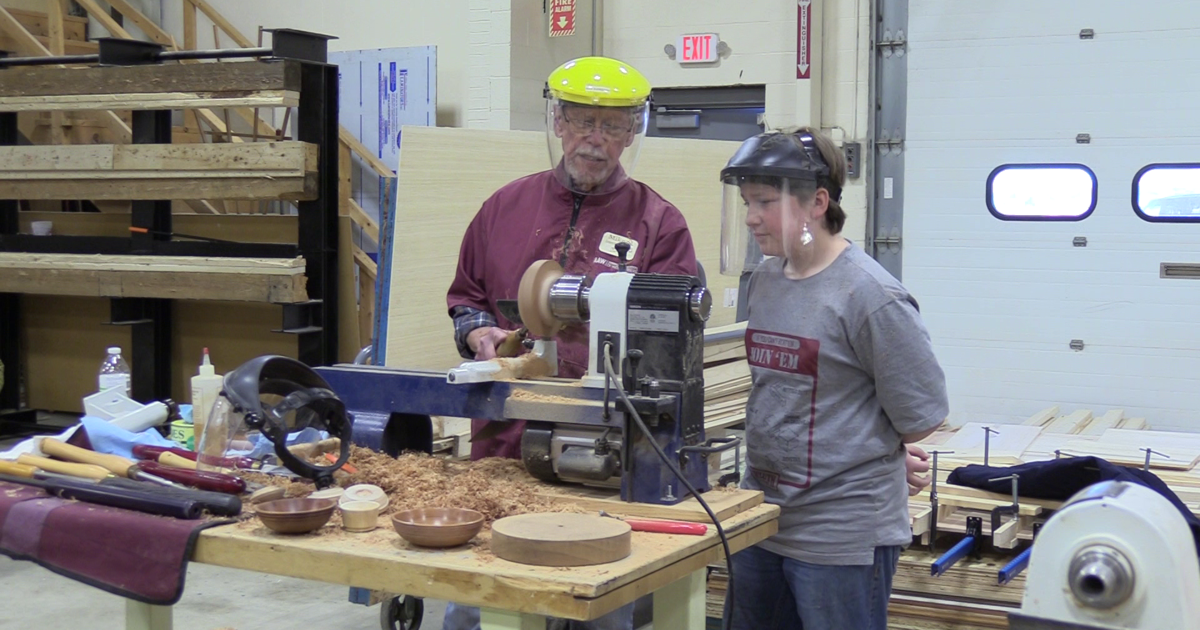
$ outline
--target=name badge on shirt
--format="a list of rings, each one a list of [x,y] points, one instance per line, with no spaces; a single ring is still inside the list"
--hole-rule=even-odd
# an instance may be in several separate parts
[[[610,232],[606,232],[601,239],[599,246],[599,250],[603,253],[619,258],[616,248],[617,243],[626,243],[630,246],[627,256],[627,261],[633,260],[639,245],[636,240]]]

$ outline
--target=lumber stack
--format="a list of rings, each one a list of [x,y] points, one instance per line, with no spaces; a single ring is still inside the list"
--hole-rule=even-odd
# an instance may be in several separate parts
[[[744,338],[745,322],[706,329],[706,337],[710,339],[726,337],[723,341],[706,342],[704,356],[705,407],[704,412],[706,434],[719,435],[726,429],[745,423],[745,409],[750,388],[750,374],[745,351]]]

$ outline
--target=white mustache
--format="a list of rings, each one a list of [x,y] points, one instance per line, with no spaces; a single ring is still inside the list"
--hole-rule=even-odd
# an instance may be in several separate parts
[[[607,160],[607,156],[604,153],[600,151],[579,150],[575,152],[577,157],[584,157],[603,160]]]

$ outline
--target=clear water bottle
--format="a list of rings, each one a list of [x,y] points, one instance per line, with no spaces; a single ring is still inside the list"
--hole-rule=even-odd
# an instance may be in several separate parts
[[[107,354],[100,368],[98,376],[99,391],[103,391],[116,388],[128,398],[131,394],[131,371],[129,366],[122,356],[120,347],[108,347]]]

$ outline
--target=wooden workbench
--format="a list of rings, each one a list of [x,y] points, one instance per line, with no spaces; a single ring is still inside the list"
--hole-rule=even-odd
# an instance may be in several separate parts
[[[191,558],[195,562],[461,603],[481,608],[483,630],[545,628],[545,617],[591,620],[654,592],[655,627],[703,629],[705,623],[705,590],[706,566],[724,556],[714,528],[702,537],[633,532],[631,556],[619,561],[602,565],[568,568],[538,567],[513,563],[494,557],[483,543],[491,532],[484,532],[473,545],[445,550],[420,549],[405,542],[381,519],[381,527],[370,534],[278,535],[253,521],[203,530]],[[769,537],[778,530],[779,506],[762,503],[721,518],[733,554]],[[171,609],[128,601],[127,627],[140,629],[170,628]]]

